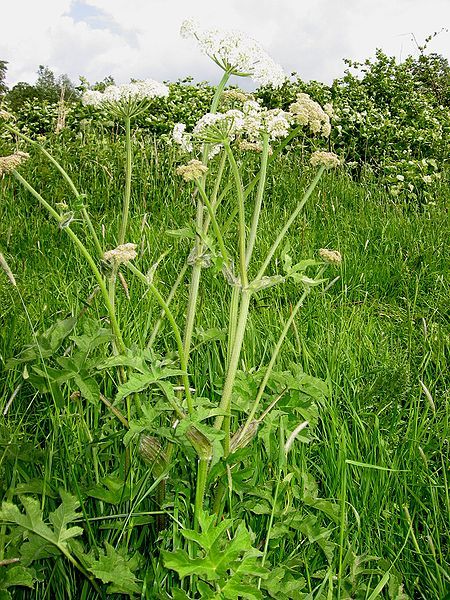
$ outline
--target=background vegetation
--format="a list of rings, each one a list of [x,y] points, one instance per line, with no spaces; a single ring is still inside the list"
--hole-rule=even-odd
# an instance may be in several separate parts
[[[449,592],[448,538],[450,517],[448,488],[449,352],[450,345],[449,294],[448,146],[450,131],[450,69],[446,59],[423,52],[399,64],[382,53],[362,64],[349,63],[346,75],[329,86],[294,78],[280,90],[260,89],[255,93],[267,107],[286,107],[300,90],[322,103],[332,102],[335,114],[329,148],[346,159],[341,173],[326,175],[289,238],[291,254],[311,258],[319,247],[339,248],[345,259],[337,281],[329,290],[312,295],[296,321],[276,366],[279,372],[298,369],[327,383],[311,392],[317,411],[317,427],[290,451],[288,469],[280,455],[279,425],[290,428],[289,405],[273,411],[255,441],[241,453],[238,471],[233,476],[233,518],[245,519],[255,548],[266,549],[271,578],[262,582],[264,598],[368,598],[382,581],[381,595],[392,600],[446,598]],[[0,598],[49,598],[99,598],[119,594],[147,598],[185,598],[173,592],[177,578],[162,562],[154,544],[168,550],[179,547],[195,485],[175,456],[165,483],[170,503],[161,506],[157,477],[134,449],[127,478],[122,431],[118,431],[114,415],[83,400],[75,381],[63,387],[59,402],[52,393],[36,393],[22,364],[7,370],[5,364],[58,319],[81,314],[71,338],[47,357],[47,366],[83,336],[96,351],[95,341],[108,333],[92,331],[99,310],[96,300],[88,301],[95,286],[82,259],[68,247],[64,236],[19,185],[7,178],[1,183],[0,248],[18,278],[16,290],[0,272],[0,474],[0,493],[7,502],[31,495],[38,499],[35,515],[47,516],[65,500],[67,525],[83,526],[83,540],[102,586],[97,592],[55,545],[44,549],[30,536],[27,561],[34,573],[28,581],[15,564],[0,567]],[[56,79],[48,68],[40,68],[37,85],[19,84],[4,95],[4,107],[12,109],[23,132],[45,137],[45,145],[66,167],[77,185],[88,194],[87,203],[96,223],[111,223],[117,218],[123,187],[123,140],[119,124],[80,105],[79,91],[65,79]],[[178,120],[190,126],[209,108],[213,89],[186,79],[172,84],[169,101],[156,104],[153,113],[141,116],[133,139],[135,155],[130,239],[142,239],[138,261],[144,272],[169,248],[155,275],[162,290],[185,263],[189,248],[184,240],[166,235],[195,214],[189,193],[173,175],[179,158],[165,137]],[[234,401],[239,408],[253,393],[251,372],[263,363],[299,294],[296,285],[259,295],[247,332]],[[206,270],[208,285],[217,293],[200,296],[201,325],[195,333],[193,385],[207,397],[218,395],[222,374],[225,283]],[[270,232],[289,215],[311,176],[304,158],[317,143],[307,137],[290,147],[271,165],[262,231]],[[117,302],[130,339],[144,347],[159,309],[139,282],[128,280]],[[68,190],[41,156],[35,151],[22,173],[57,202],[66,202]],[[0,562],[14,557],[22,536],[0,527]],[[164,355],[169,346],[166,324],[154,351]],[[184,286],[173,307],[180,315],[185,310],[186,292]],[[13,148],[14,140],[4,133],[0,141],[3,155]],[[107,247],[114,247],[112,231],[102,228]],[[71,507],[61,488],[76,498],[81,508]],[[55,128],[64,109],[64,127]],[[257,251],[262,253],[268,242],[263,238]],[[6,65],[0,62],[0,86]],[[159,511],[171,515],[168,524]]]

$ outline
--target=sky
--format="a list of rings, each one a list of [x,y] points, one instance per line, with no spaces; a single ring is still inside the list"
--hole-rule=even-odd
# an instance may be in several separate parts
[[[282,65],[286,73],[296,72],[305,81],[312,79],[328,83],[344,74],[344,58],[361,61],[373,55],[377,47],[401,61],[409,54],[418,55],[416,40],[420,45],[427,36],[444,28],[450,29],[450,0],[231,0],[219,2],[215,0],[60,0],[0,0],[0,59],[8,61],[7,85],[11,86],[20,81],[35,82],[38,65],[47,65],[58,75],[65,73],[77,84],[81,74],[92,83],[112,74],[118,84],[128,82],[130,78],[141,79],[173,80],[190,75],[196,80],[218,81],[220,74],[218,67],[207,57],[202,55],[193,40],[182,39],[179,35],[180,25],[185,18],[194,18],[205,28],[240,30],[259,41],[274,60]],[[440,53],[450,59],[450,32],[443,31],[429,44],[429,50]]]

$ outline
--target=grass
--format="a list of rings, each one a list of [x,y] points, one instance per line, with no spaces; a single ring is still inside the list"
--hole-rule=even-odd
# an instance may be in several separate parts
[[[448,184],[444,181],[436,192],[436,205],[419,207],[392,201],[373,179],[355,183],[344,174],[327,174],[288,237],[294,258],[312,257],[319,247],[339,248],[345,258],[339,280],[329,290],[311,295],[287,338],[276,367],[283,370],[296,363],[309,374],[327,381],[332,392],[320,405],[320,421],[310,444],[295,444],[288,461],[305,486],[317,484],[320,496],[339,506],[339,518],[319,521],[337,548],[330,566],[306,530],[283,530],[283,521],[302,496],[298,487],[287,485],[285,468],[278,460],[277,438],[266,433],[277,425],[273,417],[251,446],[251,454],[234,484],[233,513],[244,514],[262,550],[269,530],[268,561],[273,568],[285,563],[294,575],[306,578],[305,591],[317,590],[321,580],[316,571],[337,574],[332,597],[345,597],[345,587],[364,567],[366,580],[380,580],[361,559],[364,555],[379,557],[375,564],[399,574],[410,598],[443,599],[449,592],[448,542],[450,509],[448,490],[449,362],[449,264]],[[56,407],[50,394],[38,394],[25,381],[8,409],[0,429],[0,494],[8,500],[27,492],[36,494],[45,510],[54,506],[58,487],[80,497],[85,514],[84,539],[94,551],[106,540],[145,553],[144,597],[155,598],[174,581],[152,549],[157,533],[153,516],[147,528],[138,521],[159,508],[152,476],[132,451],[132,496],[110,505],[88,493],[107,475],[124,478],[123,432],[110,414],[65,393],[65,407]],[[80,312],[94,285],[86,265],[61,232],[12,179],[2,181],[0,209],[0,244],[19,282],[17,291],[0,272],[0,409],[3,413],[22,377],[20,369],[4,371],[4,363],[56,319]],[[145,273],[164,251],[169,250],[157,270],[156,283],[167,294],[189,251],[186,241],[169,238],[164,232],[184,225],[195,212],[188,190],[174,176],[175,156],[152,141],[137,139],[129,240],[140,240],[139,268]],[[123,186],[121,177],[122,141],[84,139],[75,143],[65,138],[54,141],[52,150],[87,194],[87,202],[95,223],[111,224],[118,216]],[[267,363],[278,334],[299,294],[296,285],[262,291],[253,302],[240,367],[244,373]],[[298,156],[288,152],[270,168],[261,232],[273,232],[289,215],[310,177]],[[16,590],[14,597],[57,598],[95,598],[97,594],[64,560],[36,562],[41,581],[31,595]],[[139,282],[126,275],[131,300],[118,293],[119,316],[126,328],[128,345],[144,346],[160,309]],[[197,331],[191,365],[193,385],[203,396],[219,398],[224,350],[221,339],[205,342]],[[202,330],[224,327],[227,292],[222,278],[206,271],[198,300]],[[180,544],[179,521],[192,501],[192,475],[175,456],[176,481],[168,481],[171,521],[164,544]],[[22,171],[43,195],[57,203],[67,199],[67,189],[37,154]],[[166,322],[156,346],[163,353],[174,348]],[[184,286],[172,305],[176,316],[184,314],[187,291]],[[263,256],[271,237],[261,236],[254,256]],[[106,247],[113,247],[116,228],[103,230]],[[103,315],[100,302],[94,302],[87,315]],[[271,510],[254,510],[265,503]],[[114,382],[105,382],[106,389],[113,389]]]

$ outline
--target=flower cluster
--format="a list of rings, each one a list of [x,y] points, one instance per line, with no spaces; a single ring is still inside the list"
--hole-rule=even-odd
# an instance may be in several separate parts
[[[92,106],[96,108],[105,108],[111,111],[116,111],[127,116],[134,116],[140,112],[146,100],[161,97],[167,97],[169,94],[169,88],[165,85],[152,79],[148,79],[127,84],[107,86],[103,92],[92,90],[87,90],[82,97],[82,103],[88,106]]]
[[[185,133],[186,125],[182,123],[178,123],[174,125],[172,133],[172,138],[174,142],[180,146],[183,152],[188,153],[193,150],[193,145],[191,141],[191,137],[190,134]]]
[[[290,126],[290,114],[280,109],[266,109],[254,100],[246,100],[242,106],[242,110],[232,109],[222,113],[208,113],[202,116],[194,127],[192,134],[185,133],[185,124],[179,123],[175,125],[172,134],[173,141],[181,146],[182,151],[191,152],[193,147],[192,140],[195,139],[212,145],[209,152],[209,159],[221,151],[224,141],[232,142],[238,137],[240,148],[257,151],[262,147],[261,142],[263,134],[267,134],[271,141],[288,136]]]
[[[327,248],[323,248],[319,250],[319,255],[325,262],[336,265],[340,265],[342,262],[342,257],[339,251],[326,249]]]
[[[0,157],[0,176],[17,169],[23,162],[29,158],[29,154],[21,151],[17,151],[11,155]]]
[[[333,168],[338,167],[341,163],[341,159],[335,154],[331,152],[321,151],[316,151],[311,155],[310,162],[311,166],[323,166],[326,168]]]
[[[299,93],[297,96],[296,102],[290,105],[289,110],[294,121],[300,125],[307,126],[314,135],[319,133],[325,137],[329,136],[331,131],[330,116],[333,114],[331,105],[326,105],[326,111],[306,93]]]
[[[221,103],[226,104],[239,103],[241,104],[249,100],[253,99],[253,96],[242,91],[238,89],[231,88],[226,90],[222,93],[221,99]]]
[[[180,33],[183,38],[191,38],[196,39],[202,52],[211,58],[224,70],[239,76],[249,76],[262,85],[271,85],[275,87],[280,87],[286,79],[282,67],[274,62],[263,49],[259,43],[239,32],[234,31],[202,30],[193,20],[185,20],[182,25]]]
[[[177,168],[176,173],[183,177],[184,181],[194,181],[200,179],[204,175],[205,175],[208,169],[201,161],[195,159],[191,159],[186,165],[182,165]]]
[[[114,249],[108,251],[104,253],[103,258],[106,261],[112,263],[116,267],[121,264],[125,264],[136,258],[137,254],[136,249],[137,245],[133,243],[126,243],[118,246]]]

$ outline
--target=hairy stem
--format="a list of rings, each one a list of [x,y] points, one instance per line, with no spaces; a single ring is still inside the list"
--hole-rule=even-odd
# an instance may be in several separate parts
[[[222,426],[224,415],[229,415],[230,411],[232,393],[237,371],[247,322],[250,302],[251,298],[251,292],[245,288],[242,292],[238,323],[237,324],[233,347],[230,358],[220,404],[219,407],[224,414],[217,416],[215,420],[214,427],[219,430]]]
[[[125,124],[126,142],[125,183],[125,188],[122,213],[122,217],[120,227],[118,241],[119,245],[123,244],[125,240],[127,230],[131,192],[132,162],[131,128],[131,118],[127,115],[124,119]]]
[[[284,341],[289,330],[299,310],[310,292],[311,287],[306,287],[292,311],[290,316],[286,322],[275,347],[259,388],[251,410],[248,416],[240,435],[243,437],[254,418],[260,403],[267,384]],[[320,280],[326,267],[322,267],[316,275],[315,280]]]
[[[267,133],[263,133],[263,145],[258,187],[257,191],[249,236],[247,244],[245,260],[246,259],[246,267],[248,268],[252,255],[256,238],[257,231],[262,204],[266,180],[268,160],[269,150],[269,137]]]

